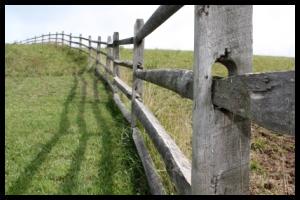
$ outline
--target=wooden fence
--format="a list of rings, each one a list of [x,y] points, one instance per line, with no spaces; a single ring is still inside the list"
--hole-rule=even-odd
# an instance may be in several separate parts
[[[97,40],[69,34],[61,33],[43,35],[25,40],[23,43],[37,43],[52,42],[76,48],[89,54],[89,58],[96,61],[95,74],[104,80],[109,86],[113,93],[113,99],[132,128],[132,136],[139,155],[142,161],[152,194],[166,194],[163,185],[158,175],[136,123],[138,119],[146,130],[164,161],[167,171],[177,190],[178,194],[249,194],[249,180],[250,124],[251,120],[266,128],[288,134],[294,135],[295,129],[295,75],[294,71],[252,74],[252,6],[206,5],[196,5],[194,12],[195,19],[194,34],[194,63],[193,70],[176,70],[166,69],[148,70],[144,68],[144,41],[146,37],[183,6],[181,5],[163,5],[158,8],[144,25],[143,19],[137,19],[134,28],[134,37],[119,40],[119,32],[114,32],[112,40],[109,36],[106,42],[101,41],[100,35]],[[193,110],[192,165],[154,115],[142,102],[143,81],[147,81],[176,92],[184,98],[193,99]],[[119,45],[134,44],[132,61],[119,60]],[[215,62],[219,62],[226,66],[229,72],[229,76],[224,78],[213,77],[211,73],[212,66]],[[132,69],[133,83],[131,88],[120,77],[119,67],[124,67]],[[131,100],[132,110],[128,110],[118,95],[117,91],[121,91]],[[106,52],[101,50],[101,44],[106,45]],[[105,63],[100,58],[100,53],[106,57]],[[92,43],[96,43],[98,47],[92,47]],[[101,67],[106,73],[100,72]],[[96,57],[91,53],[96,52]]]

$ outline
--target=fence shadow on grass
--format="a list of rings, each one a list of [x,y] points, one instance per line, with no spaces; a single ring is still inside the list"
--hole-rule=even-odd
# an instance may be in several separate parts
[[[78,109],[77,122],[79,129],[79,131],[81,135],[79,141],[79,145],[72,157],[73,159],[70,166],[71,166],[68,172],[65,177],[65,180],[61,186],[61,189],[59,193],[66,194],[73,194],[73,191],[77,190],[76,189],[76,180],[81,167],[82,162],[84,158],[84,154],[86,149],[88,137],[87,128],[86,123],[84,117],[85,112],[85,108],[87,89],[87,83],[81,74],[80,79],[82,84],[81,93],[81,98],[79,102]]]
[[[109,94],[110,92],[109,88],[104,82],[99,80],[96,76],[90,73],[93,78],[93,87],[94,95],[93,112],[94,114],[100,129],[103,130],[102,137],[102,148],[100,154],[102,155],[101,159],[99,163],[99,177],[105,185],[101,185],[100,194],[114,194],[113,187],[112,176],[114,172],[113,165],[113,159],[112,155],[114,147],[114,141],[112,141],[112,134],[119,134],[118,140],[122,138],[122,142],[117,143],[122,145],[122,148],[127,151],[122,151],[123,157],[123,163],[126,167],[126,169],[131,169],[129,174],[131,183],[135,191],[131,191],[134,193],[145,194],[149,194],[146,177],[144,173],[143,168],[134,145],[131,135],[130,126],[123,117],[116,105],[115,105],[111,96],[109,100],[105,102],[101,102],[101,101],[97,85],[99,84],[105,84],[105,92]],[[107,119],[102,115],[99,106],[100,103],[105,103],[105,108],[115,120],[109,124],[106,123]],[[112,132],[112,127],[118,127],[119,132]]]
[[[74,82],[72,88],[71,88],[66,100],[63,104],[64,108],[61,114],[59,128],[58,132],[45,144],[43,145],[42,149],[37,155],[30,163],[30,164],[26,166],[24,171],[18,178],[9,188],[7,193],[10,194],[21,194],[25,192],[28,188],[34,176],[51,151],[54,146],[56,145],[59,140],[59,138],[65,134],[70,125],[70,122],[68,118],[69,108],[70,105],[74,98],[76,94],[76,90],[78,85],[78,80],[77,76],[74,76]]]

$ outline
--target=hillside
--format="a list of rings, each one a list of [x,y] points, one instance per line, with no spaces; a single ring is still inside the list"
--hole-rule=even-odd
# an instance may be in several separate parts
[[[52,45],[6,45],[5,50],[5,111],[6,122],[5,127],[5,158],[5,175],[6,193],[11,194],[25,193],[44,194],[58,193],[65,194],[147,194],[148,190],[145,176],[130,136],[130,129],[114,105],[108,92],[101,81],[96,80],[92,74],[85,71],[88,64],[86,55],[65,47],[56,48]],[[294,138],[270,133],[270,131],[252,124],[251,151],[251,172],[250,181],[252,194],[295,194],[295,171]],[[191,158],[191,122],[192,100],[182,99],[179,95],[150,83],[145,83],[143,92],[144,102],[154,113],[187,157]],[[149,69],[162,68],[177,68],[192,69],[193,61],[193,51],[145,50],[145,68]],[[295,58],[264,56],[254,56],[253,65],[253,72],[294,70]],[[148,136],[143,133],[159,173],[169,194],[173,194],[175,190],[167,175],[163,162],[156,152]],[[121,76],[130,86],[132,81],[132,72],[127,69],[121,68]],[[213,68],[213,75],[226,76],[226,69],[217,63]],[[132,60],[132,50],[121,48],[121,59]],[[122,98],[130,107],[130,102],[124,97]]]

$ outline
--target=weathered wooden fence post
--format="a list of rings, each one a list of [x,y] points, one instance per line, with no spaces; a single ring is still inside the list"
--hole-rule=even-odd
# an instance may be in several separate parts
[[[43,33],[41,36],[41,42],[43,46],[44,41],[43,37],[44,37]]]
[[[62,31],[62,47],[64,44],[64,31]]]
[[[107,47],[109,46],[107,45],[106,50],[107,55],[106,60],[106,68],[111,69],[111,59],[110,61],[109,57],[112,56],[112,51],[111,47]],[[111,36],[108,36],[107,40],[107,44],[108,44],[110,44],[112,40],[111,41]],[[105,78],[108,79],[108,73],[105,68]]]
[[[82,44],[81,46],[82,42],[82,34],[80,34],[79,37],[79,49],[82,50]]]
[[[69,43],[70,49],[72,46],[72,33],[70,33],[69,40],[70,40]]]
[[[249,164],[250,142],[250,120],[245,119],[234,115],[230,112],[225,110],[220,110],[213,106],[211,93],[212,85],[212,66],[216,61],[220,62],[228,68],[230,74],[244,74],[252,71],[252,6],[244,5],[213,5],[209,6],[203,5],[195,5],[195,12],[194,47],[194,74],[193,93],[194,97],[193,108],[193,128],[192,151],[192,194],[249,194]],[[232,101],[239,101],[233,97],[232,97]]]
[[[100,62],[100,57],[101,43],[101,36],[98,36],[97,48],[96,57],[96,65],[95,70]]]
[[[51,36],[51,33],[49,32],[48,44],[49,42],[50,44],[51,38],[50,40]]]
[[[88,45],[89,49],[89,65],[88,63],[89,67],[90,68],[92,64],[92,59],[91,55],[92,57],[91,53],[92,55],[91,42],[91,36],[89,35]]]
[[[58,37],[58,32],[56,32],[55,39],[55,43],[57,47]]]
[[[133,76],[132,93],[131,122],[131,127],[134,128],[136,127],[136,118],[133,109],[134,100],[136,99],[137,93],[140,97],[140,100],[142,100],[143,86],[143,81],[135,77],[135,72],[138,68],[141,69],[143,68],[144,56],[144,39],[140,42],[138,43],[136,39],[134,39],[133,59]],[[134,37],[136,36],[139,30],[143,27],[144,23],[143,19],[137,19],[134,26]]]
[[[37,37],[35,36],[34,44],[35,43],[36,45],[37,41]]]
[[[119,34],[118,32],[114,32],[113,35],[113,59],[119,59],[119,44],[118,46],[117,42],[119,39]],[[118,77],[120,76],[119,67],[114,61],[113,64],[113,76],[118,76]]]

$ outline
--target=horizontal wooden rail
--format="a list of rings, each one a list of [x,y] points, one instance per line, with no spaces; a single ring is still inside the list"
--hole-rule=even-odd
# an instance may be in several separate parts
[[[240,75],[221,79],[213,78],[212,95],[213,104],[218,107],[227,109],[233,113],[252,120],[261,125],[274,131],[278,131],[287,134],[294,134],[295,130],[294,119],[295,97],[294,86],[295,88],[295,71],[291,71],[287,72],[278,72]],[[193,99],[193,72],[189,70],[172,70],[165,69],[161,70],[139,70],[134,73],[139,78],[150,82],[171,90],[186,98]],[[250,94],[250,99],[247,99],[247,94]]]
[[[133,39],[135,38],[131,37],[129,38],[124,39],[120,40],[117,40],[112,43],[113,44],[107,44],[106,42],[107,46],[108,47],[112,47],[116,45],[122,45],[133,44]]]
[[[113,99],[116,104],[126,120],[127,120],[128,123],[131,123],[131,114],[128,110],[124,104],[120,99],[119,95],[116,93],[113,94]]]
[[[162,195],[166,194],[162,183],[159,176],[156,171],[154,164],[148,151],[138,128],[133,128],[132,137],[138,152],[140,158],[142,162],[148,182],[149,187],[152,195]]]
[[[133,62],[131,61],[124,60],[126,61],[122,60],[118,60],[116,59],[114,60],[113,61],[113,62],[121,66],[123,66],[127,68],[132,69],[133,67]]]
[[[277,72],[253,74],[247,74],[238,76],[234,76],[222,79],[216,79],[213,81],[212,94],[213,103],[217,106],[228,110],[243,117],[251,119],[260,125],[271,130],[293,135],[295,134],[295,71],[289,71],[285,72]],[[246,97],[250,96],[250,98]]]
[[[88,41],[90,40],[88,38],[80,37],[80,39],[82,39]]]
[[[185,70],[163,69],[159,69],[157,70],[139,70],[135,71],[135,76],[140,79],[153,83],[173,91],[177,93],[183,97],[192,99],[193,97],[193,72],[190,70]]]
[[[158,27],[162,24],[171,16],[180,9],[184,5],[161,5],[153,14],[144,25],[140,31],[137,34],[135,38],[136,42],[138,43],[144,39],[145,37],[151,33]]]
[[[114,78],[114,82],[117,87],[129,98],[127,99],[131,99],[132,97],[132,88],[129,86],[123,81],[118,77],[116,75]]]
[[[166,166],[168,172],[172,180],[175,184],[177,191],[181,194],[190,194],[191,190],[191,165],[189,161],[181,151],[174,141],[165,130],[156,118],[151,112],[143,103],[136,99],[133,99],[133,111],[137,117],[143,125],[147,131],[158,151],[161,155],[163,159]]]

